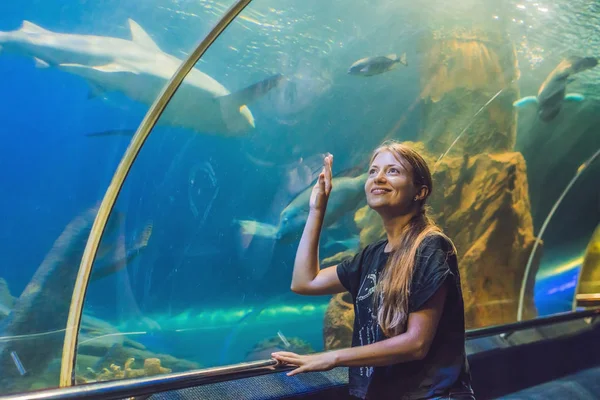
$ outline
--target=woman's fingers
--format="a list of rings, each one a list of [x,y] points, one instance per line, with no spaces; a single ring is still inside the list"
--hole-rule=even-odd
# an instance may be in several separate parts
[[[286,364],[299,365],[299,358],[290,356],[277,356],[277,358],[276,358],[278,361],[286,363]]]
[[[326,189],[326,176],[325,172],[321,172],[320,176],[319,174],[318,184],[320,189],[324,192]]]
[[[325,159],[325,165],[324,169],[325,177],[325,189],[327,194],[331,191],[332,183],[332,171],[333,155],[329,154],[328,154]]]
[[[284,351],[280,351],[278,352],[272,353],[272,356],[298,356],[298,354],[291,352]]]
[[[305,367],[299,367],[291,371],[286,374],[288,376],[293,376],[299,373],[305,372]]]

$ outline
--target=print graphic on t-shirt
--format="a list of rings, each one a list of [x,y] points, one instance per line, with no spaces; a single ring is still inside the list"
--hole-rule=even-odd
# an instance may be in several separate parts
[[[370,299],[375,290],[376,283],[377,279],[377,274],[368,274],[363,283],[359,289],[358,294],[356,301],[359,302]]]
[[[359,313],[357,313],[358,325],[361,327],[358,334],[361,345],[371,344],[376,342],[377,317],[373,310],[373,295],[377,282],[377,275],[373,273],[367,275],[358,291],[356,302],[357,309],[362,309],[368,312],[362,315],[367,318],[367,321],[361,321]],[[373,367],[360,367],[360,375],[368,377],[373,373]]]

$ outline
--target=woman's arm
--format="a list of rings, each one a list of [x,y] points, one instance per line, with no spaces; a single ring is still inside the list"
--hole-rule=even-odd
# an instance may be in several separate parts
[[[332,294],[346,291],[338,277],[335,267],[320,270],[318,245],[326,209],[328,197],[332,188],[332,164],[333,156],[329,155],[324,158],[324,167],[312,192],[309,203],[309,212],[300,242],[296,253],[291,286],[292,291],[299,294],[312,295]]]
[[[423,359],[427,354],[437,331],[439,320],[442,314],[447,293],[447,284],[443,284],[420,310],[409,314],[407,329],[405,333],[372,344],[308,355],[300,355],[288,352],[281,352],[273,353],[272,357],[283,363],[295,365],[299,367],[289,373],[289,376],[308,371],[324,371],[340,366],[382,366]]]
[[[338,350],[336,355],[339,366],[383,366],[398,363],[423,359],[428,353],[431,344],[435,336],[444,305],[448,287],[444,284],[428,301],[419,311],[410,313],[408,318],[407,331],[403,334],[368,345]]]
[[[331,267],[321,270],[319,264],[318,248],[319,238],[323,220],[324,212],[314,211],[310,211],[307,221],[296,255],[291,286],[292,291],[299,294],[310,295],[319,295],[340,293],[346,290],[341,283],[337,274],[336,267]]]

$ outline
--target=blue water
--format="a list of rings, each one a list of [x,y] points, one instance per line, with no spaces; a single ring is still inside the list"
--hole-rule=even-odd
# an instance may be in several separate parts
[[[535,288],[535,295],[534,297],[538,315],[542,316],[546,316],[558,313],[573,311],[573,300],[580,267],[575,269],[538,281]]]
[[[84,311],[113,325],[119,331],[153,351],[196,362],[205,367],[243,361],[254,344],[282,333],[305,342],[318,351],[323,349],[323,318],[328,296],[308,298],[290,293],[289,286],[297,242],[283,243],[256,235],[249,244],[239,228],[240,219],[276,224],[280,213],[302,186],[296,179],[306,166],[318,166],[318,155],[329,151],[335,155],[334,174],[361,164],[373,148],[394,130],[396,139],[416,140],[422,128],[420,94],[421,33],[445,19],[482,20],[526,39],[517,42],[523,95],[534,94],[542,80],[570,45],[572,24],[557,25],[555,17],[529,6],[526,13],[512,2],[505,7],[480,5],[469,10],[427,3],[420,6],[401,3],[356,1],[351,6],[340,0],[324,3],[316,0],[286,4],[256,1],[210,48],[197,66],[233,92],[280,72],[289,79],[282,90],[271,92],[250,106],[257,126],[249,136],[227,137],[169,126],[157,126],[143,146],[114,207],[126,217],[114,243],[129,250],[147,225],[153,226],[148,246],[123,270],[89,285]],[[132,136],[89,137],[85,134],[113,130],[136,130],[149,107],[115,92],[89,99],[90,87],[83,78],[52,68],[37,68],[30,58],[0,51],[0,174],[3,223],[0,227],[0,277],[6,280],[12,296],[19,297],[69,221],[101,201]],[[116,1],[63,3],[26,0],[0,3],[0,31],[16,30],[25,19],[52,31],[130,38],[127,17],[137,20],[162,50],[183,60],[232,2],[187,1],[159,2]],[[591,99],[579,112],[568,108],[551,126],[533,123],[530,116],[519,114],[517,147],[526,157],[533,218],[536,232],[573,173],[594,148],[597,70],[580,78],[573,87]],[[544,252],[534,293],[539,316],[570,311],[579,268],[551,274],[562,263],[581,256],[600,217],[593,185],[600,170],[596,164],[582,177],[550,223],[544,238]],[[363,56],[406,52],[410,65],[370,79],[347,76],[347,66]],[[551,9],[570,20],[581,3]],[[594,32],[594,8],[579,29]],[[576,54],[590,55],[591,47],[579,39]],[[244,318],[250,310],[261,310],[255,316]]]

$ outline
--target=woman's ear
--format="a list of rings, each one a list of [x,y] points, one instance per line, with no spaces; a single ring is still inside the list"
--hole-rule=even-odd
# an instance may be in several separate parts
[[[429,193],[429,189],[427,186],[423,185],[422,185],[415,196],[414,200],[417,201],[421,201],[425,199],[428,195]]]

